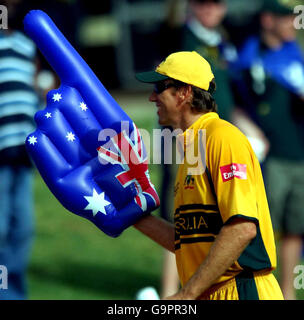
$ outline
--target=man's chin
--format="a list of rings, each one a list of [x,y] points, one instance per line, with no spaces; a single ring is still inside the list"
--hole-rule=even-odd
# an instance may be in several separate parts
[[[159,125],[160,125],[164,126],[165,124],[165,122],[161,119],[159,117],[158,121]]]

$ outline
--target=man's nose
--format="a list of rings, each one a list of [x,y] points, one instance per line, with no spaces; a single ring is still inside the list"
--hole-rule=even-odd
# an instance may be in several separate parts
[[[152,91],[151,95],[150,93],[149,101],[151,102],[155,102],[157,97],[157,93],[156,95],[155,91]]]

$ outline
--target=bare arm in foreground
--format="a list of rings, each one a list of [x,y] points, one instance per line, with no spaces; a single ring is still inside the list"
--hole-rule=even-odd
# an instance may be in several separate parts
[[[174,243],[175,235],[174,224],[170,223],[163,219],[156,217],[152,215],[148,215],[139,220],[134,226],[138,230],[163,247],[168,250],[174,253]]]

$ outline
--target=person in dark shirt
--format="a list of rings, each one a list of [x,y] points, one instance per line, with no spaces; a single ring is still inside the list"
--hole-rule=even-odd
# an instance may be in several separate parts
[[[237,53],[236,49],[230,41],[228,34],[222,25],[222,22],[225,17],[227,10],[227,5],[225,0],[189,0],[190,15],[183,27],[182,26],[180,49],[190,51],[196,51],[206,58],[211,65],[217,81],[218,92],[214,94],[217,102],[219,115],[225,120],[230,121],[232,111],[234,107],[234,103],[233,96],[231,92],[229,69],[229,64],[237,59]]]

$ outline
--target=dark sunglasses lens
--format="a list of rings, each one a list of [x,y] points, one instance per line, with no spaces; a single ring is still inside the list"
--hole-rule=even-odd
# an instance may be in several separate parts
[[[159,83],[155,83],[154,88],[154,92],[158,94],[162,93],[164,90],[168,89],[168,88],[173,86],[173,84],[167,84],[163,82],[157,82]]]
[[[157,83],[155,83],[154,88],[155,93],[159,94],[165,90],[165,84],[161,82]]]

